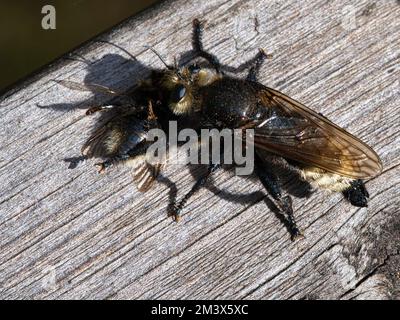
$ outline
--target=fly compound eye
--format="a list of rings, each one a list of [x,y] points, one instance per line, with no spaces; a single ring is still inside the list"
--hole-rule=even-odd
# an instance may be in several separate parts
[[[170,96],[170,98],[171,102],[176,103],[180,101],[185,95],[186,94],[186,90],[185,86],[180,84],[181,85],[177,85],[173,90]]]

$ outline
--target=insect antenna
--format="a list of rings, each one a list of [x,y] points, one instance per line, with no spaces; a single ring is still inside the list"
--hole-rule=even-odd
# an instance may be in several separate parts
[[[136,62],[137,61],[136,57],[132,55],[129,51],[122,47],[118,45],[108,41],[104,40],[95,40],[95,42],[104,43],[111,45],[126,53],[132,60]]]
[[[145,46],[144,47],[151,50],[161,61],[169,70],[174,70],[177,69],[172,66],[168,65],[158,52],[153,48],[150,46],[147,45]]]

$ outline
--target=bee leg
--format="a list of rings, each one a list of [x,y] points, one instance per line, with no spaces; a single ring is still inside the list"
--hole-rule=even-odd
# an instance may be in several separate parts
[[[367,207],[369,195],[362,180],[358,180],[351,181],[351,185],[347,190],[343,191],[344,196],[349,200],[352,205],[359,207]]]
[[[115,104],[113,105],[103,105],[95,106],[90,108],[86,111],[86,115],[91,115],[97,112],[101,111],[108,110],[112,109],[116,107],[118,107],[121,105]]]
[[[213,172],[214,172],[222,166],[219,164],[211,164],[208,168],[206,175],[197,180],[189,192],[183,197],[179,203],[173,205],[170,213],[169,216],[172,216],[175,221],[179,221],[180,219],[180,213],[187,202],[190,198],[191,197],[204,186]]]
[[[256,158],[255,165],[255,171],[261,182],[267,191],[277,203],[277,206],[284,220],[283,221],[289,230],[291,237],[293,241],[303,237],[302,233],[297,226],[294,216],[292,206],[292,201],[290,196],[282,196],[281,188],[280,187],[277,178],[265,165],[260,158]]]
[[[102,174],[105,173],[106,169],[110,167],[119,162],[123,161],[121,157],[115,156],[117,157],[110,158],[103,162],[97,163],[94,165],[97,167],[98,171],[98,173]]]
[[[204,50],[202,42],[203,25],[202,24],[198,19],[194,19],[193,22],[193,27],[192,44],[193,50],[196,55],[197,56],[202,57],[208,61],[215,69],[219,74],[221,71],[221,65],[217,57],[214,55]]]
[[[106,169],[119,163],[123,162],[132,157],[137,156],[135,155],[124,154],[122,155],[118,155],[108,159],[107,160],[103,162],[97,163],[95,165],[98,169],[98,173],[103,174],[101,173],[105,173]]]
[[[106,169],[112,166],[117,165],[135,157],[145,154],[148,146],[148,143],[145,141],[135,146],[131,149],[124,153],[119,154],[109,158],[105,161],[100,163],[96,163],[95,165],[98,169],[98,173],[104,173]]]

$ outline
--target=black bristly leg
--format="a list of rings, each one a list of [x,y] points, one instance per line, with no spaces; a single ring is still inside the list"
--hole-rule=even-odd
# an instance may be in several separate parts
[[[204,50],[202,42],[202,36],[203,28],[202,24],[198,19],[194,19],[193,22],[193,27],[192,44],[194,53],[198,56],[202,57],[208,61],[216,70],[219,74],[221,71],[221,65],[217,57],[214,55]]]
[[[260,69],[262,64],[266,58],[270,58],[273,56],[271,54],[267,54],[263,49],[259,49],[259,51],[254,57],[237,67],[224,66],[221,64],[216,56],[204,50],[202,40],[203,24],[197,19],[193,19],[193,30],[192,43],[193,51],[196,56],[202,57],[208,61],[216,70],[219,73],[223,73],[222,69],[234,73],[238,73],[250,68],[247,78],[247,80],[252,81],[256,81],[258,73]]]
[[[104,173],[106,169],[110,167],[126,161],[126,160],[134,158],[140,155],[141,155],[145,154],[148,146],[146,142],[143,142],[127,152],[123,154],[116,155],[112,157],[109,158],[103,162],[94,164],[98,169],[98,173]]]
[[[250,67],[246,80],[256,82],[260,70],[263,63],[267,57],[270,57],[270,55],[266,54],[264,50],[263,49],[259,49],[259,51],[255,57],[244,64],[246,68]]]
[[[219,164],[211,164],[208,168],[206,175],[205,175],[197,180],[191,189],[181,200],[178,204],[174,204],[173,207],[172,211],[170,214],[174,219],[175,221],[179,221],[180,217],[180,213],[183,208],[191,197],[205,185],[212,173],[219,169],[222,166]]]
[[[282,196],[282,192],[277,179],[275,175],[269,170],[261,159],[256,155],[255,162],[255,172],[259,178],[263,185],[267,191],[277,203],[280,212],[284,218],[291,235],[291,239],[294,240],[304,237],[301,232],[297,226],[294,216],[292,206],[292,201],[290,196]]]
[[[246,78],[249,81],[257,81],[257,77],[260,69],[262,65],[266,58],[272,58],[272,54],[268,54],[263,50],[265,49],[260,48],[257,54],[252,58],[238,66],[239,67],[224,66],[220,67],[227,71],[233,73],[238,73],[242,72],[247,69],[250,69]]]

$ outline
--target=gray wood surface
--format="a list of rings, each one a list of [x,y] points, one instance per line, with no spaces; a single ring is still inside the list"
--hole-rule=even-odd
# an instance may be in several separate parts
[[[327,1],[323,0],[291,1],[177,1],[165,2],[125,22],[97,39],[109,41],[128,50],[138,61],[130,60],[127,54],[110,44],[91,42],[71,55],[83,61],[61,59],[0,98],[0,298],[7,299],[105,299],[185,298],[274,299],[395,299],[400,297],[400,171],[400,107],[399,103],[400,5],[396,0]],[[251,57],[260,46],[275,56],[263,66],[261,82],[285,93],[327,116],[371,145],[382,158],[384,170],[380,176],[368,181],[367,186],[371,196],[368,208],[354,208],[340,195],[319,191],[306,198],[295,198],[294,202],[298,223],[305,233],[304,241],[291,242],[288,232],[269,208],[261,184],[253,178],[238,177],[229,172],[217,172],[211,184],[188,202],[181,222],[176,223],[166,216],[171,184],[162,181],[146,194],[140,194],[133,185],[128,169],[113,169],[106,175],[98,175],[91,159],[70,170],[64,159],[77,156],[97,117],[84,117],[86,107],[107,100],[104,96],[70,90],[50,81],[56,79],[103,84],[116,89],[125,90],[147,75],[150,67],[161,67],[160,61],[142,45],[151,45],[169,61],[190,48],[191,20],[196,17],[207,21],[204,37],[205,47],[217,55],[224,64],[235,66]],[[177,184],[179,198],[190,189],[194,179],[188,168],[170,167],[164,175]]]

